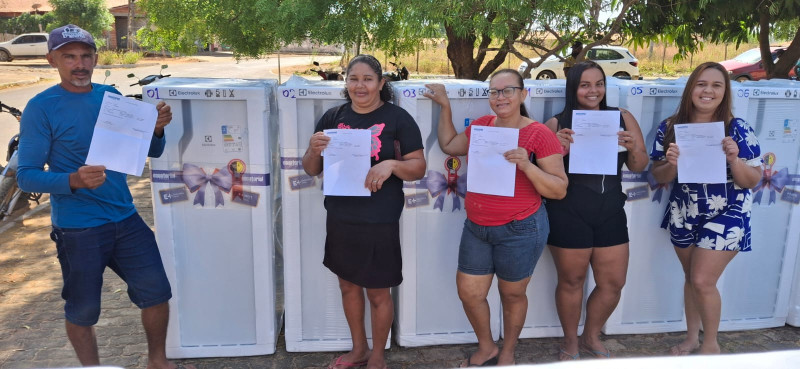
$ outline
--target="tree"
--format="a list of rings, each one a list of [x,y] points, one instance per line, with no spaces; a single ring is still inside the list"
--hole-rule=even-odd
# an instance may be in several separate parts
[[[37,32],[42,32],[53,19],[52,13],[47,13],[42,15],[36,14],[25,13],[13,18],[0,20],[0,32],[14,34]]]
[[[758,38],[762,57],[762,62],[768,78],[788,78],[788,73],[800,57],[800,27],[797,27],[797,20],[800,15],[800,0],[769,0],[751,1],[729,0],[701,0],[697,2],[688,2],[681,0],[650,0],[633,7],[626,19],[626,33],[635,39],[636,43],[642,45],[651,40],[674,42],[679,50],[678,58],[700,49],[704,41],[717,42],[734,42],[738,45],[754,35]],[[792,41],[776,64],[772,61],[770,47],[770,37],[776,24],[783,34],[790,34]],[[794,25],[794,31],[786,29]]]
[[[106,7],[105,0],[49,0],[53,8],[52,14],[54,19],[47,27],[48,31],[64,25],[71,24],[77,25],[92,34],[99,47],[105,44],[102,35],[103,31],[110,30],[114,21],[114,17]]]
[[[522,73],[528,78],[532,69],[537,67],[549,57],[555,55],[560,58],[558,53],[570,46],[575,41],[582,41],[585,45],[577,57],[576,61],[582,61],[590,49],[595,46],[622,42],[622,31],[625,17],[628,10],[640,0],[564,0],[552,2],[540,1],[532,19],[538,20],[529,25],[514,43],[531,49],[539,56],[539,60],[535,62],[525,55],[516,47],[512,47],[510,52],[527,63],[527,69]],[[608,15],[607,19],[600,21],[601,15]]]
[[[618,3],[629,4],[637,0],[426,0],[141,0],[142,9],[150,16],[150,28],[139,33],[141,44],[151,48],[163,47],[174,51],[189,52],[194,41],[206,42],[215,36],[233,49],[237,56],[258,56],[277,49],[281,45],[308,39],[322,44],[340,44],[358,49],[362,46],[382,49],[394,55],[414,51],[424,39],[445,36],[447,40],[447,54],[457,78],[484,80],[504,62],[510,53],[529,61],[514,45],[532,45],[532,35],[539,37],[547,32],[558,35],[569,34],[554,43],[539,42],[534,49],[538,52],[554,54],[574,37],[606,43],[614,36],[604,37],[619,28],[619,22],[596,22],[600,11],[609,7],[616,8]],[[551,22],[558,22],[557,26],[550,27]],[[560,16],[566,10],[568,15]],[[582,24],[575,28],[575,22]]]

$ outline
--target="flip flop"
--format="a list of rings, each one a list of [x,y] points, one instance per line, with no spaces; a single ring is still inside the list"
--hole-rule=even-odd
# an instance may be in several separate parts
[[[568,353],[564,348],[559,348],[559,361],[566,361],[579,360],[580,358],[580,351],[577,353],[573,355]]]
[[[360,362],[352,362],[354,363],[344,361],[343,356],[345,355],[341,355],[335,359],[335,361],[330,364],[327,368],[329,369],[346,368],[350,368],[359,367],[367,365],[368,361],[369,360],[365,360]]]
[[[699,345],[691,349],[687,350],[682,349],[681,350],[680,345],[675,345],[670,348],[670,354],[673,356],[686,356],[691,354],[698,349],[699,349]]]
[[[468,364],[464,367],[487,367],[496,366],[498,362],[498,360],[497,356],[491,358],[487,360],[480,364],[475,364],[470,362],[471,356],[473,355],[469,355],[466,359],[466,364]],[[462,362],[462,366],[465,363],[463,362]]]
[[[591,349],[591,348],[586,345],[582,343],[579,346],[579,350],[583,352],[587,353],[591,355],[595,358],[611,358],[611,353],[609,349],[605,352]]]

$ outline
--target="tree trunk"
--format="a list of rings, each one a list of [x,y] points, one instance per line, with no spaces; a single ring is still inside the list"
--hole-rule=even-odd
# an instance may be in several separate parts
[[[127,35],[126,44],[128,50],[133,50],[133,23],[135,19],[135,9],[134,11],[135,5],[134,0],[128,0],[128,14],[127,31]]]
[[[448,57],[453,67],[453,72],[456,78],[463,79],[478,79],[478,67],[473,56],[476,37],[473,33],[463,36],[458,36],[450,26],[445,26],[446,34],[448,39],[448,43],[446,48]]]
[[[759,28],[760,26],[758,37],[761,55],[761,64],[766,73],[768,79],[770,78],[774,71],[774,64],[771,56],[770,43],[769,36],[770,38],[770,17],[767,9],[760,9],[759,20]]]
[[[448,39],[447,50],[447,56],[453,66],[454,76],[459,79],[470,79],[480,81],[486,81],[494,71],[501,67],[507,56],[510,48],[509,42],[507,39],[497,52],[497,54],[482,67],[486,55],[486,50],[491,44],[492,40],[489,34],[482,35],[480,45],[478,46],[477,57],[475,56],[475,44],[477,40],[477,36],[473,33],[462,36],[457,35],[455,31],[449,26],[445,26],[446,34]],[[510,39],[516,39],[520,31],[511,31],[515,32]]]
[[[788,79],[790,71],[795,68],[800,69],[797,65],[798,59],[800,59],[800,29],[799,27],[792,41],[774,65],[773,74],[767,74],[767,78],[777,78]],[[795,69],[796,73],[799,72]]]

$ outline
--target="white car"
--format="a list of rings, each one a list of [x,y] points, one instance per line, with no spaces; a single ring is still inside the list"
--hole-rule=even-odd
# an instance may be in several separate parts
[[[607,76],[636,79],[639,75],[638,60],[625,47],[611,46],[595,46],[587,53],[586,58],[599,64]],[[550,56],[538,67],[531,70],[530,74],[532,78],[539,79],[565,79],[563,68],[563,62],[557,56]],[[518,69],[520,73],[524,73],[528,63],[522,62]],[[541,58],[536,58],[531,60],[536,63]]]
[[[44,57],[48,51],[48,42],[49,34],[45,33],[30,33],[20,35],[9,41],[0,43],[0,61],[11,61],[16,58],[21,58]]]

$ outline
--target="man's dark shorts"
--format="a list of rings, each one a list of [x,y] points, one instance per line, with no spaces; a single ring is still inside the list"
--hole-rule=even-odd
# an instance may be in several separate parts
[[[129,296],[132,302],[142,309],[163,303],[171,299],[171,288],[164,269],[154,235],[138,214],[138,212],[121,221],[90,228],[61,228],[54,226],[50,237],[55,241],[64,283],[62,297],[65,301],[65,318],[71,323],[82,326],[90,326],[97,323],[100,313],[101,291],[104,270],[108,266],[127,283]]]

